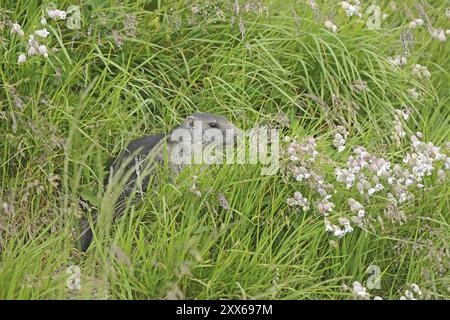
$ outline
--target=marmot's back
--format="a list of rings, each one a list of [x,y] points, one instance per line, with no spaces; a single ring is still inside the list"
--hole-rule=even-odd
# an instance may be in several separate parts
[[[138,138],[130,142],[124,150],[119,155],[119,156],[108,161],[106,168],[107,174],[103,182],[105,190],[111,182],[114,175],[121,169],[124,175],[131,171],[132,173],[117,200],[113,215],[115,217],[121,214],[125,207],[127,197],[132,193],[137,178],[137,173],[135,169],[136,163],[130,157],[146,158],[159,143],[165,138],[165,134],[160,133]],[[83,218],[81,222],[81,229],[82,231],[80,240],[81,250],[86,251],[92,241],[93,234],[87,218]],[[146,191],[149,183],[149,177],[147,174],[142,181],[143,191],[144,193]],[[96,212],[92,217],[94,224],[96,223],[98,217]],[[121,167],[123,163],[127,164],[122,168]]]
[[[157,134],[155,134],[138,138],[130,142],[123,152],[128,155],[132,154],[140,149],[139,154],[148,154],[156,145],[159,142],[165,137],[165,134],[161,133]]]
[[[105,187],[107,186],[110,175],[112,171],[114,173],[121,169],[122,164],[126,164],[123,169],[125,173],[132,169],[136,165],[134,161],[130,160],[130,156],[144,158],[149,155],[156,145],[160,142],[165,138],[165,134],[159,133],[160,134],[155,134],[138,138],[130,142],[125,149],[121,152],[117,158],[112,160],[108,165],[107,170],[108,172],[107,179],[105,182]]]

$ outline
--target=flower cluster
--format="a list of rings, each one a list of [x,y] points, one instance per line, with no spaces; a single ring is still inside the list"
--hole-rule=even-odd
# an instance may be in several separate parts
[[[345,1],[340,2],[341,7],[345,10],[347,17],[352,17],[350,16],[356,15],[361,18],[362,16],[361,12],[359,11],[361,10],[360,5],[360,1],[358,0],[350,0],[349,2]]]
[[[295,162],[299,162],[306,165],[315,161],[319,154],[316,150],[316,140],[312,137],[308,137],[306,143],[300,144],[294,141],[291,142],[287,150],[288,155],[290,160]],[[290,138],[286,138],[285,141],[290,143]],[[296,180],[298,181],[302,181],[303,177]]]
[[[30,35],[29,37],[28,44],[28,50],[27,52],[28,56],[32,56],[40,54],[46,58],[48,57],[48,51],[46,46],[39,43],[34,35]]]
[[[347,161],[347,169],[335,168],[336,179],[338,182],[342,182],[346,184],[346,188],[349,189],[353,187],[355,183],[358,190],[361,195],[370,196],[384,188],[380,182],[380,178],[384,178],[388,176],[388,172],[391,166],[390,162],[383,158],[379,158],[370,154],[364,147],[358,147],[354,149],[355,156],[351,155]],[[364,171],[372,177],[368,180]]]
[[[361,203],[352,198],[349,198],[348,201],[349,206],[352,213],[356,213],[356,214],[359,219],[363,219],[365,216],[365,212],[364,208]]]
[[[430,78],[431,76],[431,74],[426,66],[423,66],[419,64],[415,64],[413,67],[412,71],[413,75],[417,76],[419,78]]]
[[[367,291],[367,290],[360,282],[356,281],[353,283],[352,294],[353,298],[359,300],[368,300],[370,299],[370,295]]]
[[[317,194],[318,198],[314,201],[317,211],[326,217],[334,210],[335,204],[331,201],[332,193],[335,192],[333,184],[326,182],[324,177],[319,173],[318,166],[318,158],[319,154],[316,149],[316,142],[314,138],[310,137],[303,143],[299,143],[288,138],[284,140],[290,142],[287,148],[287,156],[290,162],[286,167],[286,173],[288,177],[292,177],[299,182],[306,181],[309,188]],[[288,198],[288,204],[292,206],[300,206],[305,211],[309,209],[309,202],[300,192],[296,192],[293,198]],[[332,231],[339,236],[351,231],[349,225],[345,221],[341,221],[345,231],[341,231],[339,227],[332,225],[325,219],[325,230]]]
[[[324,26],[328,29],[333,32],[337,32],[337,27],[332,21],[328,20],[326,22],[325,20]]]
[[[446,31],[445,31],[442,29],[433,29],[431,32],[431,37],[436,39],[440,41],[441,42],[445,42],[446,40]]]
[[[345,284],[342,285],[342,290],[351,292],[353,299],[358,300],[371,300],[369,299],[378,300],[383,300],[383,298],[379,296],[374,296],[372,299],[372,295],[368,292],[367,288],[362,285],[359,281],[354,281],[351,287]],[[417,300],[416,296],[417,297],[423,296],[423,292],[417,284],[414,283],[410,285],[410,289],[406,290],[405,291],[404,295],[400,296],[400,300]]]
[[[346,188],[350,189],[356,186],[357,191],[368,200],[375,193],[385,190],[388,203],[384,211],[384,215],[392,222],[402,223],[407,220],[404,212],[398,208],[398,205],[415,198],[410,189],[415,188],[421,189],[425,186],[423,179],[428,176],[431,176],[435,168],[435,162],[442,161],[447,170],[449,159],[440,149],[430,142],[421,142],[422,134],[419,132],[411,137],[411,151],[404,156],[401,163],[393,164],[389,161],[383,158],[372,155],[364,147],[358,147],[354,149],[355,155],[349,156],[346,168],[336,168],[335,173],[337,181],[345,184]],[[356,217],[352,217],[353,221],[359,225],[363,223],[365,213],[364,206],[351,197],[348,201],[351,212],[356,214]],[[443,169],[439,169],[438,174],[438,178],[442,181],[446,178],[446,174]],[[398,118],[401,116],[407,119],[409,114],[404,112],[395,113]]]
[[[400,146],[401,144],[401,140],[406,134],[403,127],[402,122],[402,118],[406,121],[409,117],[410,112],[411,114],[411,109],[409,108],[404,109],[406,110],[395,109],[394,114],[393,124],[395,132],[394,133],[393,138],[397,145]]]
[[[353,229],[350,224],[350,221],[346,218],[339,218],[339,224],[343,227],[340,227],[334,224],[331,224],[329,220],[325,218],[324,224],[325,222],[325,231],[333,233],[333,235],[339,238],[343,237],[344,235],[353,231]]]
[[[27,58],[32,56],[40,55],[47,58],[49,53],[47,48],[44,44],[40,43],[41,40],[45,40],[50,34],[45,27],[34,31],[28,38],[27,50],[27,54],[21,53],[18,58],[17,63],[22,64],[26,62]],[[50,9],[46,10],[49,17],[54,20],[65,20],[67,15],[65,11],[54,9]],[[19,24],[15,23],[11,26],[11,34],[17,34],[21,37],[24,37],[24,32]],[[40,21],[41,25],[45,26],[48,23],[44,16]]]
[[[310,137],[307,138],[305,143],[298,143],[295,141],[291,141],[287,149],[287,155],[290,163],[287,167],[287,171],[288,175],[294,177],[295,180],[299,182],[306,180],[310,188],[316,191],[322,198],[326,198],[334,188],[331,184],[327,184],[323,176],[318,173],[317,166],[317,162],[319,154],[316,149],[316,142],[314,138]],[[285,140],[291,140],[289,138]]]
[[[417,300],[417,298],[413,295],[415,294],[419,296],[419,298],[423,294],[421,289],[420,288],[417,284],[414,283],[410,285],[410,290],[406,290],[404,295],[400,297],[400,300]]]
[[[350,287],[344,283],[342,286],[343,290],[346,291],[350,291],[354,300],[369,300],[371,299],[371,295],[367,290],[360,282],[356,281],[354,281],[352,287]],[[383,298],[379,296],[375,296],[374,295],[373,300],[383,300]]]
[[[114,42],[117,46],[118,48],[122,48],[122,47],[124,43],[125,39],[123,35],[120,31],[114,29],[113,31],[112,29],[112,35]]]
[[[321,199],[316,201],[317,208],[320,213],[324,216],[326,216],[331,212],[332,212],[335,207],[334,203],[328,200],[331,198],[331,195],[327,195]]]
[[[45,28],[41,30],[37,30],[33,33],[37,36],[43,39],[44,39],[48,38],[46,37],[50,34]]]
[[[411,89],[407,89],[407,93],[410,97],[414,99],[418,99],[420,97],[420,93],[418,92],[416,88],[409,88]]]
[[[422,180],[425,176],[430,176],[434,168],[433,163],[435,161],[440,161],[444,160],[449,161],[445,154],[441,153],[441,149],[430,142],[427,143],[420,141],[423,135],[419,132],[411,137],[413,152],[407,154],[403,161],[405,163],[411,168],[411,172],[412,178],[416,185],[421,188],[423,187]]]
[[[420,140],[423,136],[417,132],[411,139],[412,145],[411,152],[406,154],[402,162],[398,163],[392,163],[387,159],[371,154],[363,147],[355,147],[353,154],[348,157],[346,168],[335,167],[335,174],[336,181],[344,183],[347,189],[355,188],[365,201],[369,201],[373,195],[380,193],[380,197],[385,197],[387,201],[384,214],[390,221],[402,224],[406,219],[405,212],[399,209],[399,205],[414,198],[411,188],[423,188],[423,178],[432,174],[435,166],[433,162],[440,161],[450,162],[438,147],[429,142],[425,143]],[[316,149],[316,143],[313,138],[309,138],[306,143],[298,143],[294,141],[290,141],[287,152],[290,162],[286,167],[288,175],[300,182],[305,180],[311,190],[315,191],[318,196],[313,202],[318,212],[324,216],[325,230],[340,238],[353,231],[352,223],[362,227],[369,224],[366,215],[366,210],[361,202],[353,198],[347,200],[350,210],[353,215],[351,218],[340,217],[337,224],[330,222],[329,217],[335,208],[335,204],[331,201],[332,195],[335,191],[332,183],[326,182],[323,176],[318,173],[318,153]],[[298,206],[307,211],[310,202],[300,192],[296,192],[293,198],[289,198],[287,203],[291,206]],[[395,114],[400,119],[409,119],[410,109],[405,111],[400,110]],[[441,168],[440,174],[445,180],[445,173]]]
[[[237,22],[241,34],[241,38],[244,39],[246,34],[244,18],[246,14],[253,14],[257,16],[265,15],[266,19],[269,15],[268,7],[260,0],[249,0],[242,4],[238,0],[234,0],[231,6],[226,6],[223,1],[213,0],[215,1],[192,1],[192,4],[187,12],[187,22],[189,26],[203,27],[207,25],[225,22],[229,16],[232,27]],[[174,22],[175,26],[175,30],[179,31],[182,21],[182,16],[174,9],[174,13],[178,15],[171,18]],[[245,46],[249,47],[248,42]],[[205,28],[203,31],[207,32]]]
[[[336,148],[339,153],[345,150],[345,146],[346,140],[348,136],[348,131],[342,126],[338,126],[337,129],[338,132],[336,133],[334,137],[333,144]]]
[[[65,20],[67,15],[68,14],[64,11],[53,8],[48,8],[47,11],[48,16],[52,19],[55,20]]]
[[[263,1],[258,1],[252,0],[254,1],[248,1],[244,4],[244,8],[245,12],[253,12],[258,15],[262,15],[264,14],[267,18],[269,13],[266,5],[265,5]]]
[[[412,21],[409,24],[409,28],[413,29],[419,26],[425,25],[424,24],[424,20],[422,19],[416,19]]]
[[[298,191],[296,191],[293,198],[288,198],[287,200],[287,204],[290,206],[299,206],[305,211],[309,210],[308,200]]]
[[[403,56],[397,55],[398,56],[388,58],[388,62],[392,65],[395,66],[399,66],[401,67],[407,64],[407,58]]]
[[[21,27],[18,23],[14,23],[11,25],[11,29],[10,33],[12,34],[16,34],[20,37],[24,37],[24,32]]]

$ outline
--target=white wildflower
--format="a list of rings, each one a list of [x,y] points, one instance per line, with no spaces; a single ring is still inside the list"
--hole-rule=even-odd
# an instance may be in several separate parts
[[[16,34],[21,37],[24,37],[24,32],[21,27],[18,23],[13,23],[11,26],[11,34]]]
[[[46,59],[48,56],[48,51],[46,46],[44,45],[40,45],[38,49],[39,53],[45,57]]]
[[[342,126],[338,126],[337,129],[338,132],[336,133],[334,137],[333,144],[337,149],[339,153],[345,150],[345,145],[348,134],[347,130],[343,127]]]
[[[325,219],[324,221],[325,227],[325,231],[328,232],[333,233],[333,234],[335,237],[340,238],[344,236],[345,235],[345,231],[343,230],[338,226],[331,224],[329,220]]]
[[[340,153],[345,150],[345,140],[340,133],[336,133],[333,141],[333,145],[337,148],[338,152],[339,153]]]
[[[194,6],[191,7],[191,12],[194,14],[196,14],[200,13],[200,9],[199,7],[194,5]]]
[[[431,76],[431,74],[426,66],[423,66],[419,64],[415,64],[413,67],[412,71],[413,75],[417,76],[419,78],[425,77],[426,78],[430,78]]]
[[[300,192],[296,191],[294,194],[294,198],[288,198],[287,201],[288,205],[291,206],[298,206],[302,207],[303,211],[305,211],[309,210],[308,200],[304,197],[303,196]]]
[[[437,174],[438,176],[438,181],[441,182],[445,181],[446,179],[446,174],[444,170],[440,169],[439,169]]]
[[[321,200],[319,200],[316,202],[318,211],[325,216],[327,216],[329,212],[331,212],[335,207],[334,203],[330,202],[329,200],[331,197],[331,195],[327,195]]]
[[[329,220],[325,219],[324,221],[325,227],[325,231],[328,232],[333,232],[334,229]]]
[[[362,15],[360,11],[359,0],[358,2],[354,1],[353,0],[354,4],[350,4],[350,3],[346,1],[339,2],[341,6],[346,12],[347,17],[352,17],[350,16],[356,15],[360,17],[362,17]]]
[[[414,296],[412,292],[410,290],[406,290],[405,293],[405,297],[409,300],[417,300]]]
[[[351,173],[349,170],[345,169],[336,168],[335,171],[336,179],[338,182],[342,182],[346,184],[346,188],[349,189],[352,187],[356,177],[355,174]]]
[[[410,97],[414,99],[418,99],[420,96],[419,92],[417,92],[416,88],[409,88],[411,89],[407,89],[407,92]]]
[[[344,234],[345,234],[353,232],[354,229],[351,227],[350,222],[347,218],[339,218],[339,222],[344,228]]]
[[[353,213],[357,213],[358,218],[362,219],[365,215],[365,211],[363,206],[359,202],[352,198],[348,198],[348,203],[350,207],[350,209]]]
[[[370,298],[370,294],[368,293],[366,288],[362,286],[360,282],[356,281],[353,283],[352,294],[354,298],[354,299],[361,300],[367,300]]]
[[[388,161],[382,158],[376,158],[375,160],[374,158],[373,168],[376,173],[377,176],[380,177],[385,177],[389,176],[389,172],[391,167],[391,163]]]
[[[332,226],[334,227],[334,233],[333,233],[335,237],[340,238],[344,236],[345,235],[345,231],[336,226]]]
[[[24,54],[20,54],[18,58],[18,59],[17,63],[20,64],[24,63],[26,60],[26,55]]]
[[[446,40],[446,34],[444,30],[442,29],[433,29],[431,33],[432,38],[434,38],[440,41],[441,42],[445,42]]]
[[[47,12],[48,16],[52,19],[55,20],[59,19],[64,20],[66,19],[67,13],[64,11],[59,10],[55,9],[48,9]]]
[[[420,288],[417,284],[413,283],[412,285],[411,283],[411,290],[416,293],[420,296],[422,295],[422,292]]]
[[[424,20],[422,19],[416,19],[411,22],[410,21],[409,27],[412,29],[417,28],[415,27],[420,26],[424,25]]]
[[[409,117],[409,110],[405,111],[397,109],[393,110],[395,111],[393,123],[395,131],[394,134],[394,139],[397,145],[401,145],[401,138],[403,138],[406,134],[402,124],[401,119],[402,118],[406,121]]]
[[[39,44],[36,40],[34,36],[35,35],[30,35],[28,41],[29,48],[27,53],[28,53],[29,56],[33,56],[39,54]]]
[[[27,52],[28,56],[33,56],[38,54],[38,50],[34,47],[30,47]]]
[[[384,188],[384,187],[379,181],[379,180],[378,176],[373,176],[372,179],[372,181],[375,185],[375,187],[374,187],[377,192],[383,190]]]
[[[41,38],[45,39],[50,34],[45,28],[41,30],[36,30],[34,33]]]
[[[445,161],[444,166],[446,170],[450,170],[450,157],[447,157]]]
[[[397,55],[398,56],[388,58],[388,62],[392,65],[395,66],[403,66],[407,64],[407,58],[403,56]]]
[[[411,108],[407,108],[404,110],[396,110],[401,117],[406,121],[408,120],[410,115],[412,111],[412,109]]]
[[[334,23],[329,20],[326,20],[324,24],[326,28],[332,31],[332,32],[336,32],[337,31],[337,27]]]

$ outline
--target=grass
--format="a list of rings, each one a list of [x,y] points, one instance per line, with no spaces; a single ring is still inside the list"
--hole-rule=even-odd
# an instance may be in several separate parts
[[[382,194],[364,206],[371,219],[385,221],[365,230],[359,228],[339,240],[324,230],[323,218],[314,206],[307,213],[287,207],[286,200],[298,189],[313,203],[315,196],[305,183],[284,180],[281,174],[261,177],[259,165],[214,166],[197,175],[200,198],[191,193],[192,173],[188,169],[173,183],[165,182],[139,205],[129,208],[123,218],[111,225],[111,197],[103,191],[104,164],[132,139],[147,134],[170,130],[192,112],[203,111],[225,115],[240,128],[247,129],[260,124],[280,127],[277,116],[283,111],[291,123],[282,129],[282,133],[300,140],[312,135],[317,139],[323,175],[332,182],[335,164],[344,167],[353,146],[363,146],[373,153],[399,163],[410,147],[409,138],[416,131],[445,151],[449,140],[448,43],[432,39],[424,26],[413,30],[414,45],[405,68],[391,67],[386,58],[404,53],[399,33],[418,15],[414,1],[406,1],[393,10],[388,1],[378,1],[382,11],[389,14],[379,30],[370,30],[355,17],[348,18],[336,2],[318,2],[321,19],[333,16],[339,32],[329,32],[315,16],[306,1],[268,1],[269,14],[241,13],[246,32],[243,39],[237,22],[232,27],[230,6],[222,5],[227,21],[212,22],[198,14],[196,26],[188,25],[192,4],[205,2],[123,0],[120,5],[111,1],[84,1],[81,7],[82,29],[69,29],[64,21],[47,21],[49,58],[35,56],[18,66],[18,55],[27,50],[26,40],[10,34],[9,20],[20,23],[26,35],[39,28],[48,1],[3,1],[0,7],[0,116],[0,201],[0,299],[152,299],[175,298],[200,299],[352,299],[352,294],[341,287],[358,281],[366,285],[370,279],[369,265],[378,266],[381,272],[381,288],[368,291],[385,299],[397,299],[416,282],[428,299],[448,299],[449,181],[439,182],[436,171],[424,180],[425,189],[414,191],[416,197],[402,206],[408,220],[401,225],[389,223],[383,214],[387,201]],[[82,199],[104,218],[87,255],[76,250],[80,217],[89,213],[78,201]],[[414,112],[404,126],[407,134],[399,147],[392,141],[394,109],[411,106]],[[331,217],[350,216],[347,199],[359,196],[356,190],[334,182],[337,192],[333,197],[336,207]],[[429,1],[426,11],[435,27],[447,28],[448,22],[443,1]],[[333,147],[334,124],[344,125],[350,133],[345,151],[338,154]],[[68,290],[66,269],[73,264],[81,269],[81,290]],[[414,63],[426,64],[433,77],[419,80],[410,73]],[[352,88],[352,82],[364,79],[369,89],[358,95]],[[136,35],[126,26],[129,13],[137,18]],[[421,94],[420,99],[411,99],[406,90],[415,87]],[[114,29],[126,37],[120,48],[114,38]],[[217,196],[224,195],[231,209],[222,208]],[[72,2],[59,0],[56,6],[64,11]],[[299,27],[293,12],[302,20]]]

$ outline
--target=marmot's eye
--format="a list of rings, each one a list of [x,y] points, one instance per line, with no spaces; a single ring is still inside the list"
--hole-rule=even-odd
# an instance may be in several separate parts
[[[210,121],[209,126],[215,128],[213,127],[217,127],[217,123],[215,122],[211,122]]]

